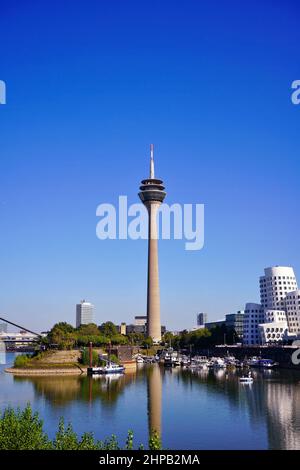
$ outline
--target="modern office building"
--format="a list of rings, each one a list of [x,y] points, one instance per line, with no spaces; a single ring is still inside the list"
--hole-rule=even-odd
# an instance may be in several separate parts
[[[297,290],[287,293],[285,300],[285,307],[287,319],[289,334],[290,336],[294,336],[300,339],[300,290]]]
[[[156,344],[161,341],[160,299],[159,286],[158,255],[157,212],[166,195],[164,191],[163,181],[159,179],[155,178],[154,167],[153,144],[150,145],[150,174],[148,179],[142,180],[140,188],[139,197],[148,210],[149,223],[148,236],[148,274],[147,297],[147,333]]]
[[[235,340],[239,341],[242,340],[243,336],[244,320],[244,311],[238,311],[237,313],[227,314],[225,316],[225,322],[227,329],[230,329],[235,331],[236,336]]]
[[[90,303],[85,300],[81,300],[81,302],[80,303],[76,305],[76,326],[77,328],[81,325],[87,324],[94,323],[94,308],[93,304]]]
[[[200,327],[204,327],[207,322],[208,317],[209,316],[205,313],[202,312],[197,314],[197,326]]]
[[[205,328],[209,329],[209,330],[217,327],[221,327],[226,325],[226,323],[225,319],[221,320],[218,320],[210,322],[206,322],[205,324]]]
[[[255,303],[247,303],[245,307],[244,313],[243,332],[243,343],[246,345],[258,345],[262,343],[260,335],[259,323],[260,324],[264,323],[265,318],[263,305]]]

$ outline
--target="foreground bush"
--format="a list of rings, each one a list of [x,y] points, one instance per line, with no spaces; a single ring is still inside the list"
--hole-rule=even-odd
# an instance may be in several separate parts
[[[26,355],[17,355],[14,361],[14,367],[20,368],[28,366],[28,365],[30,361],[30,356]]]
[[[0,417],[0,450],[118,450],[122,449],[114,435],[108,438],[103,441],[95,440],[92,433],[85,433],[79,438],[70,424],[66,427],[63,419],[60,420],[57,432],[54,439],[50,440],[47,435],[43,430],[43,422],[39,417],[38,413],[33,413],[29,404],[24,410],[8,408],[4,410]],[[160,438],[157,432],[153,431],[149,438],[149,449],[156,450],[161,449],[161,445]],[[129,431],[124,449],[130,450],[134,448],[133,437],[132,431]],[[142,444],[139,448],[143,448]]]

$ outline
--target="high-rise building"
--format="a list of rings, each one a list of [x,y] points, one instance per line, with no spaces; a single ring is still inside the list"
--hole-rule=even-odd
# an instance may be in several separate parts
[[[94,308],[93,304],[90,303],[85,300],[81,300],[81,302],[80,303],[76,305],[76,326],[77,328],[81,325],[93,323],[94,321]]]
[[[264,268],[264,276],[261,276],[259,281],[260,289],[261,307],[264,313],[264,318],[257,324],[257,318],[252,311],[253,317],[251,315],[251,307],[249,314],[245,315],[244,330],[244,344],[272,343],[281,342],[289,336],[295,336],[300,335],[300,311],[297,315],[297,291],[298,287],[293,267],[279,266]],[[259,339],[259,343],[253,343],[254,338]],[[245,327],[248,331],[245,337]]]
[[[157,212],[166,195],[164,191],[163,181],[159,179],[155,178],[154,167],[153,144],[150,145],[150,174],[148,179],[142,180],[140,188],[139,196],[148,211],[149,222],[148,235],[148,274],[147,297],[147,333],[153,340],[156,343],[161,341],[160,299],[159,286],[158,257],[158,253]]]
[[[263,308],[268,309],[272,309],[285,310],[285,296],[290,292],[298,289],[296,278],[292,267],[275,266],[275,267],[264,268],[265,275],[260,277],[260,295]]]
[[[197,314],[197,326],[202,327],[204,327],[207,322],[208,317],[209,316],[205,313],[202,312]]]

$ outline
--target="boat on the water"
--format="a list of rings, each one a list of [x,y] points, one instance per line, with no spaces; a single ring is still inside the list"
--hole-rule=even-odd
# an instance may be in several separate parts
[[[212,368],[225,368],[226,366],[225,360],[223,358],[219,357],[212,357],[210,361],[209,361],[207,365]]]
[[[120,374],[124,373],[125,369],[125,367],[121,365],[112,362],[108,362],[105,366],[93,367],[89,367],[87,371],[88,375],[101,374]]]
[[[249,376],[243,376],[239,378],[239,382],[245,384],[252,384],[254,380],[251,374],[251,372],[247,375]]]
[[[272,360],[273,359],[268,359],[253,357],[247,362],[248,366],[258,368],[264,368],[269,369],[278,366],[278,363]]]
[[[164,352],[163,357],[163,363],[165,367],[173,367],[180,366],[181,362],[181,359],[177,351],[174,351],[173,348],[169,348]]]

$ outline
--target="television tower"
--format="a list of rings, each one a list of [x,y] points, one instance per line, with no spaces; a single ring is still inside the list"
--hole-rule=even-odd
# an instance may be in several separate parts
[[[164,191],[163,181],[155,178],[154,167],[154,147],[152,143],[150,146],[150,175],[148,179],[142,180],[140,188],[139,197],[148,210],[149,223],[148,226],[148,273],[147,296],[147,333],[153,340],[156,344],[161,341],[160,301],[159,284],[158,255],[157,212],[166,195]]]

